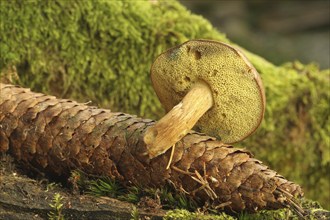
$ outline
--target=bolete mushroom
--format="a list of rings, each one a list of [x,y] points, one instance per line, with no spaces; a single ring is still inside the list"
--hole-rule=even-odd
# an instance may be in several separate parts
[[[225,143],[234,143],[242,140],[254,132],[261,123],[265,109],[265,98],[263,86],[258,72],[241,52],[228,44],[210,40],[192,40],[168,50],[157,57],[151,68],[151,78],[154,90],[168,113],[155,124],[148,129],[144,136],[144,140],[147,145],[149,157],[153,158],[163,153],[173,146],[195,126],[200,131],[218,138]]]

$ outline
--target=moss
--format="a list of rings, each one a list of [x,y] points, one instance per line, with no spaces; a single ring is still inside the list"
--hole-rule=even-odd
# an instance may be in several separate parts
[[[207,215],[197,212],[190,212],[184,209],[176,209],[174,210],[168,211],[164,217],[164,220],[197,220],[195,219],[204,220],[233,220],[236,219],[226,214],[216,215]]]
[[[298,219],[298,217],[291,209],[287,208],[276,210],[263,210],[253,214],[247,213],[233,213],[231,215],[209,208],[205,205],[202,209],[197,206],[198,202],[188,198],[185,194],[175,193],[175,189],[169,184],[160,189],[135,187],[133,186],[126,188],[118,182],[107,177],[99,177],[97,178],[86,175],[78,171],[73,171],[70,178],[70,182],[73,187],[73,189],[78,190],[82,193],[97,196],[107,196],[138,205],[143,199],[147,198],[159,207],[167,211],[163,219],[180,219],[184,220],[189,219],[211,220],[215,219],[222,220],[232,220],[236,219],[243,220],[285,219]],[[310,200],[302,199],[297,201],[304,210],[306,219],[325,219],[330,216],[330,212],[325,210],[316,202]]]
[[[63,202],[62,203],[63,198],[59,193],[56,193],[54,194],[53,203],[48,205],[53,209],[53,210],[48,213],[48,219],[51,220],[64,220],[64,215],[62,214]]]
[[[38,0],[20,1],[2,0],[0,7],[0,47],[1,53],[0,60],[1,78],[11,67],[16,66],[19,78],[18,83],[38,91],[85,102],[91,100],[94,104],[155,119],[164,113],[150,85],[149,69],[154,58],[164,50],[187,40],[199,38],[220,40],[229,43],[225,36],[216,30],[204,18],[192,14],[174,0],[160,1],[92,1],[68,0],[46,1]],[[278,67],[245,50],[249,59],[261,75],[266,89],[267,103],[265,119],[261,127],[256,134],[240,145],[249,147],[259,158],[288,178],[301,184],[305,189],[307,197],[320,201],[326,208],[330,208],[328,191],[330,190],[329,181],[330,175],[328,171],[330,167],[329,136],[330,130],[329,115],[329,70],[320,71],[315,64],[303,65],[298,62],[288,63]]]
[[[241,220],[281,220],[288,219],[295,220],[302,219],[295,215],[290,209],[284,208],[286,209],[272,210],[274,211],[267,210],[261,211],[255,214],[241,213],[234,216],[227,215],[223,213],[219,214],[203,214],[199,212],[190,212],[186,210],[182,209],[177,209],[169,211],[165,215],[164,219],[168,220],[170,219],[179,220],[188,219],[195,220],[193,219],[209,220],[213,219],[224,220],[236,220],[234,219]],[[309,200],[303,201],[303,206],[306,211],[305,219],[315,220],[318,219],[328,219],[330,216],[330,212],[323,209],[319,204]]]
[[[75,0],[70,1],[62,0],[48,2],[37,0],[30,1],[1,1],[1,42],[0,46],[2,53],[0,61],[0,66],[17,65],[21,83],[39,91],[50,93],[63,97],[68,97],[80,100],[90,100],[104,107],[110,107],[115,110],[133,113],[143,116],[154,117],[159,114],[160,105],[151,87],[149,77],[149,69],[155,56],[167,48],[192,38],[199,37],[209,38],[218,35],[208,22],[200,17],[191,14],[174,1],[169,1],[153,4],[141,1],[128,2],[124,1],[95,1],[91,2]]]
[[[320,71],[315,64],[303,65],[298,62],[294,62],[285,64],[281,67],[274,68],[275,72],[267,72],[263,74],[266,89],[267,101],[265,119],[261,127],[256,134],[241,144],[248,147],[261,159],[282,174],[302,185],[308,198],[318,199],[325,207],[329,208],[329,194],[323,191],[330,191],[329,174],[330,163],[329,159],[330,151],[329,144],[330,142],[328,134],[330,133],[329,120],[329,102],[330,98],[329,89],[330,70]]]

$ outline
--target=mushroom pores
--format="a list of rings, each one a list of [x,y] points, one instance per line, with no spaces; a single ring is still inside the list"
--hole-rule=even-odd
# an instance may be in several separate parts
[[[158,56],[151,68],[151,77],[154,89],[159,99],[167,111],[171,109],[180,102],[191,87],[195,83],[201,80],[205,81],[210,87],[212,93],[214,105],[200,118],[195,127],[200,131],[219,138],[226,143],[232,143],[237,142],[247,137],[257,129],[261,122],[264,114],[265,106],[265,97],[262,84],[259,75],[255,69],[241,52],[234,48],[226,44],[215,41],[205,40],[192,40],[170,49]]]

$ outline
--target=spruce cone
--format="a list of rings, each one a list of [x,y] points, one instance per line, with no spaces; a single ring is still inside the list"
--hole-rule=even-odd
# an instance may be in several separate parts
[[[248,151],[223,144],[211,137],[192,131],[180,141],[176,145],[172,162],[170,168],[166,169],[170,157],[171,149],[162,155],[150,160],[146,153],[147,149],[143,140],[145,130],[155,122],[122,113],[115,113],[108,110],[92,107],[69,100],[59,99],[12,85],[0,84],[0,152],[9,151],[16,159],[45,172],[67,177],[73,169],[79,169],[91,174],[108,176],[116,179],[127,185],[133,184],[145,187],[160,187],[169,182],[179,191],[188,193],[192,197],[203,203],[207,202],[215,208],[238,212],[244,210],[252,212],[262,209],[275,209],[287,206],[293,207],[300,213],[304,212],[294,203],[294,197],[303,195],[300,186],[287,180],[254,158]]]

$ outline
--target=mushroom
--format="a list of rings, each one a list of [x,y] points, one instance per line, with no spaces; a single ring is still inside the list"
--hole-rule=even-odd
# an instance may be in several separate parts
[[[241,52],[228,44],[210,40],[191,40],[168,50],[158,56],[151,67],[151,78],[153,87],[160,101],[168,113],[155,124],[148,129],[143,137],[148,149],[149,158],[153,158],[163,153],[173,146],[195,126],[200,131],[218,138],[223,142],[229,144],[235,143],[244,139],[253,133],[259,126],[263,118],[265,107],[265,97],[261,79],[257,71]]]

